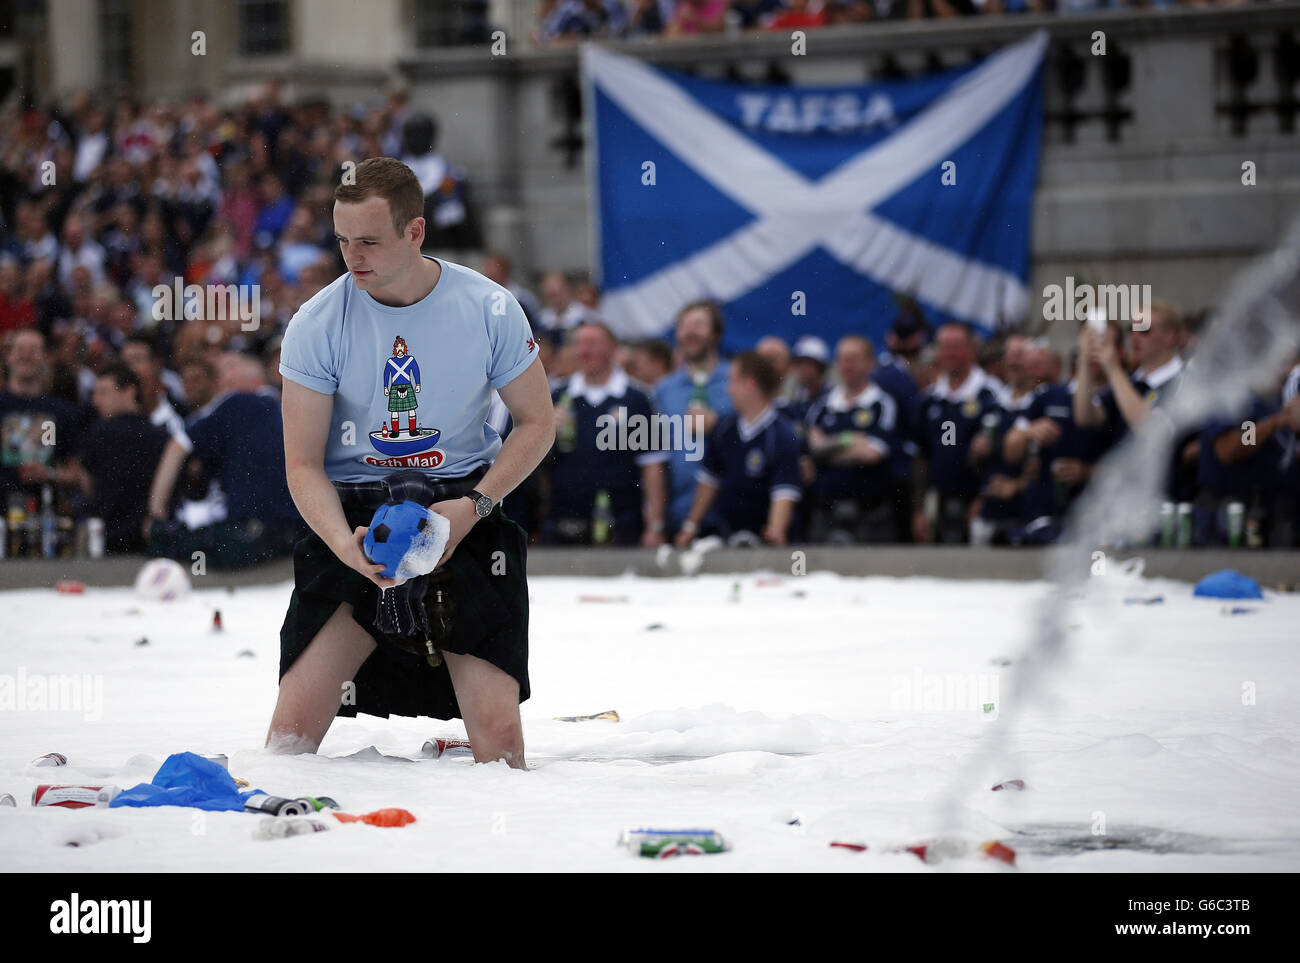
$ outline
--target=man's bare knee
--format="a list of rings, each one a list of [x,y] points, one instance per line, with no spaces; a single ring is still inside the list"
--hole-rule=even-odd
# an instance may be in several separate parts
[[[267,739],[266,748],[272,752],[289,753],[315,753],[328,730],[346,693],[353,689],[355,674],[375,647],[375,642],[364,629],[351,619],[351,605],[342,602],[290,668],[280,683],[280,691]]]
[[[276,754],[315,754],[319,748],[319,744],[301,732],[293,730],[272,731],[268,736],[266,747],[267,751]]]

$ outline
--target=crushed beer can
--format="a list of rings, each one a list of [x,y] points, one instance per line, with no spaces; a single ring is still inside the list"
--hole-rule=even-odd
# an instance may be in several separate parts
[[[637,828],[623,830],[619,840],[620,844],[639,856],[662,859],[682,855],[700,855],[722,853],[728,848],[721,834],[714,830],[699,829],[670,830]]]
[[[426,757],[439,758],[446,754],[455,755],[472,755],[472,748],[468,739],[461,739],[437,737],[425,742],[422,748],[422,755]]]
[[[245,811],[259,812],[273,816],[301,816],[313,814],[318,810],[308,798],[298,798],[290,799],[272,796],[261,792],[245,800]]]
[[[31,765],[38,767],[54,767],[67,765],[68,761],[66,756],[60,753],[52,752],[43,755],[32,761]]]
[[[38,785],[33,792],[32,805],[39,807],[83,808],[95,806],[107,806],[122,790],[116,786],[50,785]]]

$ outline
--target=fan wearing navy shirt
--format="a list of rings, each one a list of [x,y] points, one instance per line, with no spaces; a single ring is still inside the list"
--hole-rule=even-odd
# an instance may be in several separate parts
[[[921,392],[918,380],[914,372],[918,357],[929,340],[930,329],[918,311],[904,310],[896,319],[885,337],[887,351],[882,354],[871,378],[894,398],[898,406],[898,433],[900,441],[891,454],[890,465],[894,483],[892,496],[895,534],[903,542],[913,541],[912,521],[914,512],[912,479],[915,461],[919,454],[917,422]]]
[[[1285,451],[1282,443],[1286,432],[1300,427],[1300,399],[1292,397],[1285,405],[1270,404],[1258,396],[1252,396],[1246,411],[1238,418],[1214,418],[1202,425],[1199,435],[1197,522],[1198,543],[1227,544],[1226,504],[1232,501],[1240,501],[1250,511],[1258,515],[1266,513],[1282,483],[1282,467]]]
[[[789,422],[776,412],[773,400],[780,386],[775,370],[767,360],[753,351],[737,354],[730,363],[727,391],[735,411],[722,416],[708,439],[703,459],[696,473],[697,485],[690,508],[674,542],[680,549],[689,547],[716,500],[718,508],[718,533],[732,545],[764,543],[786,545],[796,503],[801,498],[799,467],[800,442]]]
[[[1177,309],[1166,302],[1155,301],[1149,310],[1138,315],[1130,337],[1132,350],[1140,366],[1129,376],[1120,357],[1117,328],[1109,324],[1105,333],[1094,332],[1085,327],[1080,331],[1078,379],[1082,390],[1075,395],[1075,419],[1081,426],[1105,428],[1121,438],[1129,431],[1139,428],[1153,408],[1177,390],[1184,366],[1178,351],[1183,336],[1183,322]],[[1167,496],[1176,501],[1189,501],[1194,499],[1198,441],[1194,431],[1183,435],[1175,444],[1166,485]],[[1095,360],[1099,366],[1107,384],[1094,397],[1092,381],[1083,360]]]
[[[254,357],[235,357],[223,365],[218,384],[219,397],[209,404],[207,414],[189,426],[185,435],[169,439],[151,486],[145,531],[151,553],[189,562],[194,551],[204,551],[208,562],[217,568],[235,568],[291,553],[303,523],[289,492],[285,476],[283,432],[279,395],[265,385],[264,369]],[[181,522],[169,521],[169,508],[181,468],[190,454],[218,479],[226,499],[226,520],[189,531]]]
[[[836,344],[835,361],[840,383],[810,408],[807,418],[808,446],[817,464],[817,475],[810,489],[811,509],[810,536],[813,541],[897,541],[891,497],[895,482],[889,458],[900,444],[898,407],[894,398],[871,380],[874,364],[874,350],[867,338],[848,334]]]
[[[1024,491],[1021,516],[1023,524],[1012,536],[1012,541],[1021,544],[1044,544],[1056,541],[1061,532],[1061,519],[1083,490],[1096,463],[1111,445],[1114,436],[1101,428],[1081,428],[1074,420],[1074,398],[1079,385],[1076,379],[1066,384],[1051,384],[1035,395],[1028,407],[1017,416],[1003,443],[1003,456],[1010,465],[1025,463],[1030,479]],[[1093,384],[1101,377],[1099,367],[1093,361],[1091,370]]]
[[[663,543],[668,451],[656,450],[652,402],[613,361],[619,345],[608,327],[601,322],[583,321],[573,334],[578,371],[552,393],[556,411],[556,441],[550,456],[550,501],[542,537],[548,543],[591,544],[593,540],[593,511],[599,491],[607,492],[613,517],[612,540],[615,545],[656,547]],[[638,424],[645,426],[639,439],[636,430]]]
[[[80,457],[74,462],[84,491],[88,497],[88,514],[104,520],[107,553],[137,553],[145,551],[145,542],[141,535],[141,523],[147,513],[147,495],[150,483],[169,437],[167,429],[151,423],[141,403],[141,385],[138,375],[122,362],[105,368],[96,380],[93,403],[100,418],[83,433]]]
[[[788,420],[801,442],[800,469],[800,481],[805,492],[811,485],[816,475],[815,464],[807,445],[806,415],[812,404],[822,399],[828,390],[824,377],[830,361],[830,351],[823,340],[813,335],[803,335],[793,345],[791,366],[795,382],[794,389],[789,398],[775,401],[777,412]],[[810,526],[808,499],[801,499],[796,508],[796,512],[790,535],[792,541],[803,541]]]
[[[830,361],[830,352],[824,341],[812,335],[806,335],[796,340],[792,353],[791,367],[797,384],[789,399],[776,402],[778,412],[788,419],[800,435],[804,434],[804,425],[807,413],[812,404],[823,397],[828,389],[825,383],[825,374]]]
[[[0,396],[0,497],[40,498],[42,484],[49,482],[65,485],[71,483],[63,469],[68,458],[75,451],[82,420],[80,412],[66,402],[47,393],[48,361],[44,336],[34,328],[23,328],[14,332],[6,358],[8,376]]]
[[[977,351],[974,335],[967,326],[952,322],[941,327],[936,334],[936,359],[941,373],[935,384],[922,396],[919,424],[920,443],[927,471],[917,471],[916,486],[923,491],[929,486],[937,495],[937,539],[942,542],[965,542],[985,463],[993,453],[992,441],[981,429],[985,415],[999,416],[1001,400],[996,384],[990,376],[975,364]],[[930,518],[922,511],[917,513],[916,528],[923,541],[932,537]]]
[[[1015,464],[1004,459],[1004,440],[1018,418],[1033,402],[1041,390],[1034,384],[1027,365],[1028,341],[1023,335],[1012,335],[1004,342],[1002,363],[1006,388],[995,422],[989,414],[985,416],[981,430],[992,437],[993,451],[984,464],[983,486],[979,500],[979,511],[971,521],[971,544],[1006,544],[1019,524],[1022,507],[1022,495],[1030,480]]]

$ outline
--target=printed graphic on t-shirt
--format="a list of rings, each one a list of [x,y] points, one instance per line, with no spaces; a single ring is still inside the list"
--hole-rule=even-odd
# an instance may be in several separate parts
[[[387,421],[369,435],[371,446],[387,457],[366,456],[364,460],[371,465],[392,468],[436,468],[444,461],[445,453],[435,447],[441,436],[440,429],[418,426],[418,395],[421,390],[420,369],[414,356],[410,355],[405,340],[399,336],[394,342],[392,355],[385,363],[381,376],[389,413]]]
[[[51,464],[55,446],[42,443],[45,424],[53,422],[53,415],[42,411],[26,410],[7,413],[0,422],[0,464],[6,467],[14,467],[29,464]]]

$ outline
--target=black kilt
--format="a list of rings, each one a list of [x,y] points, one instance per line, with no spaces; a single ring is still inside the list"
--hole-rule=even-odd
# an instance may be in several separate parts
[[[343,601],[352,604],[352,618],[371,634],[378,646],[355,675],[355,704],[341,704],[337,715],[354,717],[358,712],[381,716],[427,716],[444,720],[462,717],[445,662],[433,668],[424,656],[410,653],[373,626],[380,587],[340,561],[314,531],[296,543],[294,557],[295,586],[281,632],[281,679]],[[478,519],[443,567],[450,579],[446,587],[457,610],[449,637],[437,643],[442,650],[484,658],[519,682],[519,702],[529,699],[528,658],[528,597],[526,577],[526,533],[497,506],[489,517]],[[343,505],[349,527],[368,526],[383,496],[376,496],[372,505],[344,498]]]

